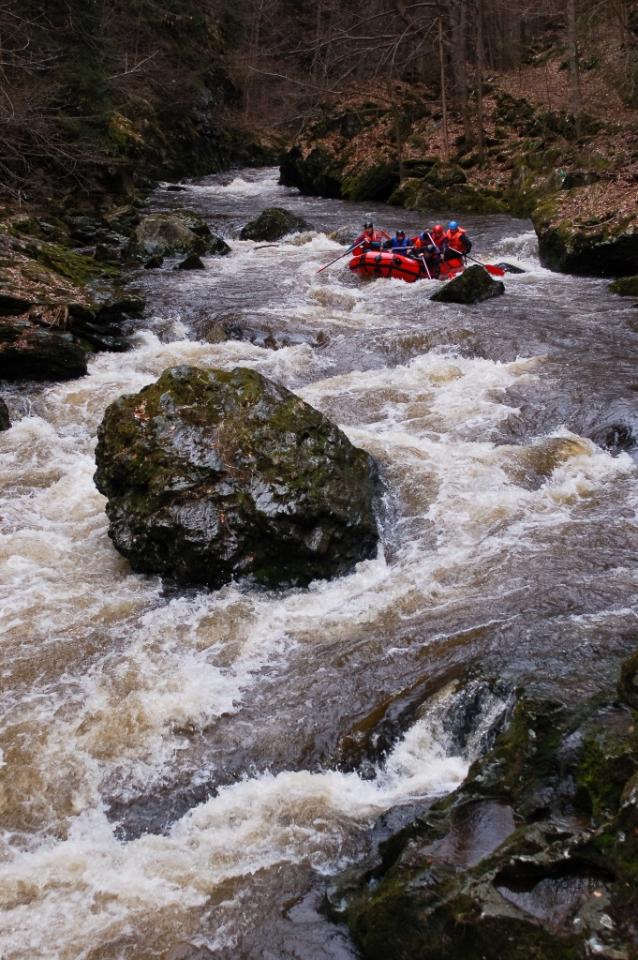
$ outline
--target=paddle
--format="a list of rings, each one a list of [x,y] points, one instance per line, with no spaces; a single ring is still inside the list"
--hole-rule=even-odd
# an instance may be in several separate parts
[[[427,263],[426,264],[425,254],[422,254],[420,258],[422,261],[426,271],[428,278],[428,279],[432,279]]]
[[[318,274],[325,270],[329,266],[348,255],[354,249],[357,244],[353,244],[352,246],[348,248],[345,252],[315,272]]]

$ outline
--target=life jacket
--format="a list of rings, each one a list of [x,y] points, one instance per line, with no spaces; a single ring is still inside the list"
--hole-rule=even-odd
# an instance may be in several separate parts
[[[435,247],[438,247],[440,251],[443,251],[443,247],[445,246],[447,238],[441,229],[441,233],[436,233],[432,230],[425,231],[432,237],[432,240],[427,240],[426,243],[433,243]]]
[[[430,240],[427,236],[425,240],[418,236],[412,245],[416,249],[424,252],[427,258],[432,259],[440,258],[440,254],[435,245],[431,244]],[[429,246],[435,246],[435,250],[430,251],[425,250]]]
[[[447,242],[450,247],[462,254],[468,252],[471,248],[471,243],[468,238],[466,232],[463,228],[459,227],[454,231],[447,229],[444,235]]]
[[[358,255],[363,251],[371,249],[380,249],[382,244],[383,238],[382,234],[374,229],[371,234],[368,234],[364,231],[354,242],[356,249],[352,251],[354,255]]]
[[[396,236],[392,238],[392,245],[391,249],[399,249],[407,247],[412,245],[408,237],[404,236],[400,241]]]

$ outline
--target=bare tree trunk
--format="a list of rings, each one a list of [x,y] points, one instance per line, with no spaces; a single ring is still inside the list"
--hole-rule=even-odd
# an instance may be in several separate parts
[[[484,0],[477,0],[476,48],[476,85],[477,107],[478,139],[478,152],[479,160],[482,165],[485,161],[485,152],[483,122],[483,68],[484,60],[483,37],[483,22]]]
[[[576,17],[576,0],[567,0],[567,34],[569,58],[569,66],[572,109],[574,117],[577,139],[580,135],[581,96],[580,87],[580,80],[578,60],[577,26]]]
[[[467,69],[467,44],[466,40],[467,30],[467,7],[465,1],[461,0],[460,7],[460,15],[458,29],[458,41],[457,45],[461,111],[466,146],[472,142],[472,136],[469,112],[469,103]]]
[[[440,67],[441,99],[444,146],[444,155],[446,162],[449,161],[449,143],[448,128],[447,105],[446,89],[445,66],[443,40],[442,14],[439,9],[438,20],[438,33],[439,53]]]

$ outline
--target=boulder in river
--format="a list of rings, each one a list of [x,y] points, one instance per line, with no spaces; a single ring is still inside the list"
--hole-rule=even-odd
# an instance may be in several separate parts
[[[182,366],[166,370],[156,383],[131,396],[123,396],[108,407],[98,433],[96,485],[108,499],[109,535],[135,571],[168,575],[179,582],[218,586],[240,577],[250,577],[264,586],[306,585],[315,578],[328,578],[352,569],[357,562],[375,555],[378,535],[373,509],[378,483],[374,462],[367,453],[353,446],[342,431],[320,413],[285,388],[248,369],[236,368],[231,372]]]
[[[291,233],[311,229],[311,225],[304,219],[281,207],[271,207],[266,209],[254,220],[245,225],[240,234],[240,240],[249,240],[274,242]]]
[[[227,255],[231,250],[226,242],[212,233],[206,223],[195,213],[185,210],[178,210],[168,214],[154,214],[144,218],[134,230],[128,252],[132,255],[148,260],[153,257],[172,256],[177,254],[216,255]]]
[[[5,402],[0,397],[0,432],[7,430],[11,425],[9,411]]]
[[[638,296],[638,276],[631,276],[627,277],[623,277],[612,282],[609,286],[610,292],[623,296],[629,296],[633,297]]]
[[[499,281],[494,281],[486,269],[478,265],[474,265],[467,268],[463,273],[444,285],[441,289],[430,298],[433,301],[445,303],[469,304],[482,302],[501,295],[505,292],[504,284]]]
[[[541,264],[552,270],[586,276],[619,277],[635,275],[638,261],[638,229],[633,216],[618,217],[611,211],[608,216],[591,218],[580,223],[568,218],[561,208],[560,198],[551,197],[534,210],[532,219],[539,241],[539,253]],[[582,192],[584,200],[588,188],[583,188]],[[569,191],[570,196],[580,191]]]
[[[87,374],[87,353],[88,343],[81,343],[71,332],[54,331],[31,324],[28,320],[7,320],[0,322],[0,378],[12,382],[24,380],[41,380],[62,381],[76,378]]]

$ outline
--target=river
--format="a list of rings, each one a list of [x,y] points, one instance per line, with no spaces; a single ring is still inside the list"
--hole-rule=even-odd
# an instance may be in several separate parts
[[[304,197],[278,185],[276,169],[233,172],[186,184],[183,192],[155,191],[148,210],[193,209],[232,244],[231,256],[208,259],[206,271],[138,270],[130,282],[149,302],[128,354],[96,354],[81,381],[3,388],[14,423],[0,438],[1,687],[0,756],[0,954],[4,960],[207,960],[350,960],[356,955],[345,934],[317,912],[329,876],[370,854],[378,838],[403,822],[419,800],[449,791],[461,781],[487,729],[517,686],[569,701],[611,689],[619,662],[636,644],[638,489],[633,431],[638,435],[637,309],[608,291],[606,281],[556,275],[540,267],[531,223],[506,217],[464,217],[476,257],[521,265],[525,273],[505,275],[506,296],[469,308],[430,303],[437,282],[364,281],[349,274],[347,259],[316,273],[343,250],[326,235],[342,225],[357,231],[368,214],[384,229],[415,232],[427,225],[413,212]],[[342,579],[276,593],[234,583],[217,592],[186,590],[132,572],[108,539],[104,500],[93,484],[95,437],[105,406],[155,380],[164,368],[182,363],[228,369],[244,364],[287,386],[340,424],[351,440],[377,457],[386,489],[379,554]],[[483,699],[473,735],[461,745],[442,718],[457,694],[454,680],[468,671],[500,680]],[[243,224],[271,205],[285,205],[315,228],[270,247],[236,239]],[[220,339],[220,323],[234,338]]]

